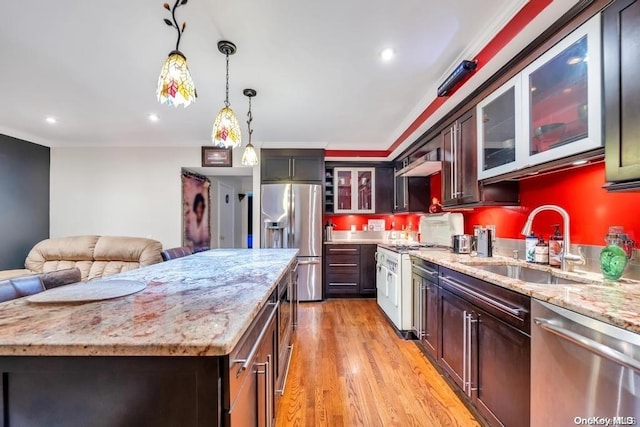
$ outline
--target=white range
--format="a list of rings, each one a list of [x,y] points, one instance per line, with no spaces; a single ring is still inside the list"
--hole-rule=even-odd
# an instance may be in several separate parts
[[[464,227],[462,213],[444,213],[440,214],[421,215],[419,225],[419,242],[403,241],[378,245],[376,255],[376,273],[377,303],[395,326],[405,337],[411,329],[413,316],[412,299],[411,263],[408,252],[418,248],[426,250],[451,250],[451,236],[457,234],[463,234]]]

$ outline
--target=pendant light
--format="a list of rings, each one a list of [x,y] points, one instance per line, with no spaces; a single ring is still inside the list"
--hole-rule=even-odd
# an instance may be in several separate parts
[[[249,98],[249,109],[247,114],[248,138],[248,143],[243,154],[241,162],[243,166],[254,166],[258,164],[258,158],[254,147],[251,142],[253,130],[251,128],[251,123],[253,119],[251,109],[251,103],[252,97],[256,96],[257,92],[253,89],[244,89],[243,94]]]
[[[239,146],[241,142],[241,133],[238,121],[233,111],[230,107],[229,98],[229,55],[236,53],[236,47],[232,42],[222,40],[218,42],[218,50],[226,56],[226,94],[223,108],[218,113],[215,119],[212,132],[212,141],[215,146],[227,148],[235,148]]]
[[[176,0],[175,5],[171,8],[168,3],[164,3],[163,7],[171,12],[172,20],[164,19],[165,24],[176,29],[178,34],[175,50],[171,51],[164,63],[158,80],[157,91],[157,99],[161,104],[165,103],[169,105],[177,106],[182,105],[186,108],[190,103],[195,101],[197,94],[184,54],[179,49],[179,45],[181,40],[181,36],[187,26],[185,21],[179,27],[175,14],[176,9],[181,6],[186,4],[188,0]]]

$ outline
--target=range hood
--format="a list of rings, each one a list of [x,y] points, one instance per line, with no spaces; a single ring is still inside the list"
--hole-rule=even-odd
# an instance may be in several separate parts
[[[438,172],[442,169],[441,152],[441,148],[436,148],[399,170],[395,174],[396,176],[407,177],[414,177],[419,176],[426,177]]]

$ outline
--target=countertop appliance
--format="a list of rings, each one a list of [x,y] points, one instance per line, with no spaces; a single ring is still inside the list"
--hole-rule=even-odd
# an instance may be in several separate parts
[[[452,236],[452,251],[457,254],[470,254],[474,249],[475,242],[474,241],[474,236],[466,234],[458,234]]]
[[[463,221],[462,214],[456,213],[446,213],[434,215],[423,215],[419,221],[420,242],[401,241],[378,245],[376,255],[376,273],[377,303],[394,325],[405,337],[409,336],[412,329],[413,317],[413,292],[410,255],[407,253],[411,250],[450,250],[452,233],[461,233],[463,229]]]
[[[298,301],[317,301],[322,299],[322,247],[323,243],[322,214],[323,209],[322,188],[320,184],[303,184],[284,183],[280,184],[265,184],[261,186],[261,247],[299,248],[298,261]]]
[[[640,419],[640,335],[548,303],[541,302],[534,299],[531,304],[532,314],[531,397],[531,426],[589,425],[602,424],[608,419],[610,425],[635,425]]]

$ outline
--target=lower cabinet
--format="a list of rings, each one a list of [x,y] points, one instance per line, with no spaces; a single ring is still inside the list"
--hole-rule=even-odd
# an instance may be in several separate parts
[[[423,330],[418,336],[422,348],[436,360],[437,364],[455,386],[459,387],[468,400],[491,426],[528,426],[530,417],[530,298],[512,291],[464,274],[439,266],[439,278],[436,284],[417,274],[415,259],[412,269],[415,290],[419,286],[424,290],[420,298],[422,306],[419,315]]]
[[[412,332],[422,345],[424,350],[436,358],[438,354],[439,345],[440,327],[440,310],[438,278],[438,266],[432,263],[416,258],[412,258],[412,289],[413,311]]]
[[[324,244],[324,292],[325,298],[342,297],[376,297],[376,272],[375,255],[377,244]]]

